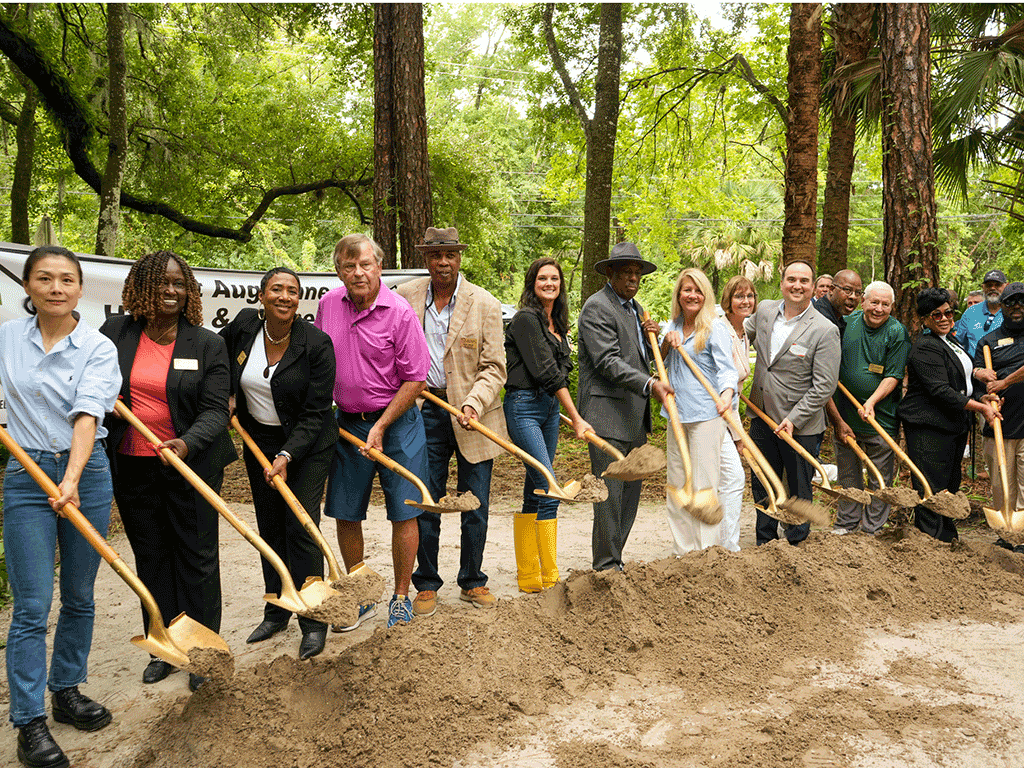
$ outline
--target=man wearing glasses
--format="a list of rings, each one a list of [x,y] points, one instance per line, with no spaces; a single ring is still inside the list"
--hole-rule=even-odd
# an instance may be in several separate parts
[[[846,317],[859,308],[862,291],[862,281],[859,275],[852,270],[847,269],[840,271],[834,276],[831,289],[827,294],[815,299],[812,303],[815,309],[838,328],[842,337],[846,326]]]
[[[965,310],[959,321],[955,324],[955,337],[973,359],[979,340],[987,333],[1001,326],[1003,319],[1000,303],[1000,297],[1008,281],[1006,275],[1000,269],[993,269],[984,274],[983,285],[985,300]]]
[[[1003,416],[1002,427],[1009,499],[1008,504],[1010,510],[1024,509],[1024,471],[1018,473],[1018,468],[1024,467],[1024,283],[1014,282],[1004,286],[1001,297],[1002,322],[979,340],[974,358],[974,366],[986,374],[988,394],[995,394],[1004,399],[1000,410]],[[986,422],[983,429],[985,458],[991,480],[994,507],[1001,510],[1004,502],[993,430]],[[984,358],[984,350],[987,346],[992,356],[992,369],[987,368]],[[1008,548],[1012,546],[1000,538],[997,543]],[[1024,553],[1024,545],[1019,545],[1015,551]],[[974,392],[979,397],[985,392]]]
[[[457,418],[435,403],[424,399],[421,408],[427,438],[428,488],[435,501],[446,495],[450,459],[454,453],[457,460],[457,491],[471,491],[480,502],[479,508],[461,513],[460,565],[457,580],[461,588],[460,599],[478,608],[493,607],[497,600],[486,585],[489,577],[482,571],[484,547],[486,540],[493,459],[502,451],[499,446],[470,427],[470,420],[476,420],[507,440],[507,429],[499,395],[506,379],[506,360],[500,303],[489,292],[465,279],[460,272],[462,252],[469,246],[459,242],[456,228],[427,228],[423,244],[414,246],[423,254],[429,277],[403,283],[395,290],[411,304],[423,327],[431,357],[426,382],[428,392],[456,407],[463,414]],[[418,566],[411,579],[418,591],[412,607],[417,616],[430,616],[436,611],[437,593],[443,584],[438,568],[441,514],[424,512],[417,518],[419,531]]]

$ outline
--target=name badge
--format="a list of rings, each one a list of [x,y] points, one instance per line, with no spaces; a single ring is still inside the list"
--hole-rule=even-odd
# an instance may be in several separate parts
[[[477,347],[477,339],[474,337],[460,337],[460,345],[462,348],[475,350]]]
[[[173,358],[173,366],[174,370],[185,370],[198,371],[198,359],[180,358]]]
[[[1013,344],[1013,340],[1012,336],[1007,338],[1002,338],[997,341],[997,347],[1002,347],[1007,346]]]
[[[798,357],[802,357],[806,356],[807,352],[807,348],[801,345],[797,344],[792,344],[790,350],[792,354]]]
[[[877,374],[884,374],[884,367],[879,364],[869,364],[868,367],[869,372]]]
[[[236,359],[238,364],[241,365],[243,364],[247,356],[244,350],[239,353]]]

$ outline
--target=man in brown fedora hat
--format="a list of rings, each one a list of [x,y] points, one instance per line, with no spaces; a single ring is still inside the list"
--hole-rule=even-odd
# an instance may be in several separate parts
[[[642,321],[643,309],[634,299],[642,277],[655,271],[656,266],[642,258],[635,244],[625,241],[614,246],[609,258],[595,264],[595,270],[609,278],[606,285],[586,301],[578,320],[579,364],[578,402],[580,415],[592,425],[596,432],[624,454],[646,443],[651,427],[650,394],[662,402],[671,389],[649,373],[653,354],[646,336],[649,331],[659,333],[658,325],[652,320]],[[593,569],[600,570],[623,568],[622,551],[636,516],[642,485],[640,480],[628,482],[605,478],[609,493],[607,501],[595,503],[592,541]],[[609,455],[591,445],[590,456],[593,474],[598,478],[613,460]]]
[[[423,255],[430,276],[401,284],[396,291],[410,303],[423,325],[430,353],[430,366],[426,381],[428,391],[462,411],[459,419],[429,400],[421,400],[421,411],[426,429],[428,464],[427,486],[435,501],[446,494],[449,463],[454,452],[457,459],[457,492],[471,491],[480,501],[480,508],[461,514],[461,559],[457,581],[461,589],[460,598],[476,607],[492,607],[496,601],[486,585],[488,579],[482,568],[488,521],[489,496],[493,459],[502,449],[468,425],[472,418],[507,439],[507,431],[499,394],[507,376],[500,303],[486,290],[469,282],[460,273],[462,251],[469,246],[459,242],[456,228],[439,229],[430,227],[418,249]],[[419,592],[413,603],[413,611],[420,616],[433,615],[443,580],[437,570],[441,515],[424,511],[418,518],[419,532],[418,566],[411,579]]]

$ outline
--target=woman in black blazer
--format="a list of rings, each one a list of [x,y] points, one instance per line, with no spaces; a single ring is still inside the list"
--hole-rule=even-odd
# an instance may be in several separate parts
[[[948,291],[938,288],[924,288],[917,297],[917,311],[925,328],[913,345],[908,361],[908,389],[898,408],[897,415],[903,424],[908,456],[918,467],[935,493],[945,489],[953,493],[959,492],[962,476],[961,461],[973,421],[971,411],[980,412],[991,423],[998,415],[991,405],[971,398],[974,389],[985,384],[972,379],[973,364],[965,351],[948,336],[953,325],[953,312]],[[924,532],[942,541],[949,542],[958,538],[955,522],[918,504],[915,508],[915,525]],[[920,483],[914,478],[913,487],[921,493]]]
[[[164,441],[161,446],[174,452],[219,493],[223,480],[223,470],[238,457],[226,431],[230,366],[222,338],[203,327],[200,288],[185,260],[170,251],[160,251],[141,257],[130,269],[121,297],[126,314],[108,319],[100,329],[116,345],[123,382],[119,399]],[[105,418],[115,497],[135,559],[139,576],[157,601],[165,625],[182,612],[217,632],[221,621],[221,593],[218,550],[218,513],[173,467],[169,466],[137,431],[115,415]],[[153,657],[143,674],[143,683],[155,683],[175,670],[173,666]],[[195,691],[205,679],[190,673],[189,686]]]
[[[296,584],[301,586],[308,576],[323,576],[323,555],[271,482],[276,474],[284,479],[315,523],[320,524],[320,506],[338,432],[331,412],[336,362],[331,337],[296,315],[301,291],[298,274],[285,267],[276,267],[264,274],[258,296],[263,310],[244,309],[220,332],[227,343],[231,369],[232,410],[274,466],[265,472],[247,447],[243,451],[260,534],[283,560]],[[301,616],[298,620],[302,634],[299,655],[303,660],[321,653],[325,644],[327,625]],[[248,643],[264,641],[287,627],[291,612],[266,602],[263,620],[248,637]],[[265,560],[261,560],[267,593],[280,594],[280,576]]]

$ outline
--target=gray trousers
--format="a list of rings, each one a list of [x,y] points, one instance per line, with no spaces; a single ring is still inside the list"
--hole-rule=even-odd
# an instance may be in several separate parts
[[[609,493],[607,501],[592,504],[594,513],[592,540],[593,570],[623,569],[623,550],[636,516],[642,488],[642,480],[626,482],[604,477]],[[602,473],[614,460],[610,455],[590,444],[589,450],[592,472],[599,479]],[[626,456],[632,450],[646,443],[646,435],[642,441],[629,442],[605,437],[608,442]]]
[[[859,504],[840,497],[837,504],[836,526],[852,531],[860,527],[864,532],[872,534],[878,531],[886,522],[890,513],[890,506],[873,497],[871,505]],[[874,473],[863,467],[861,461],[847,444],[835,441],[835,453],[838,473],[837,484],[843,487],[864,489],[863,474],[867,471],[868,489],[877,489],[878,483]],[[856,439],[859,446],[879,470],[887,486],[891,484],[895,468],[895,457],[893,451],[878,433],[868,436],[857,435]]]

